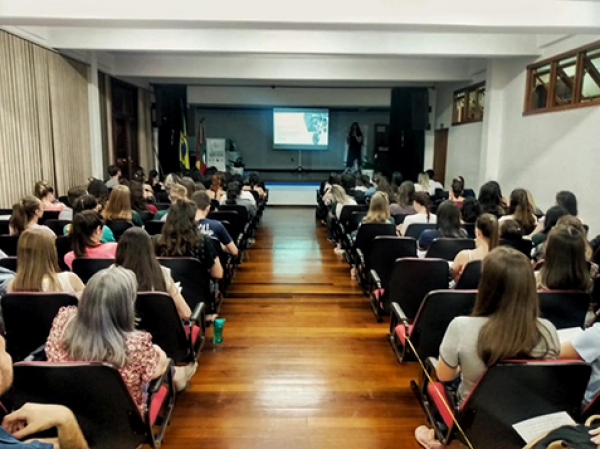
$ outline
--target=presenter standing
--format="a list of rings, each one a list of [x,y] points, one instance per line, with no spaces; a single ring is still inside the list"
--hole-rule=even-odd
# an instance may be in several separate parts
[[[347,139],[346,168],[353,168],[356,172],[360,168],[361,160],[361,151],[363,140],[363,136],[359,126],[357,122],[353,122],[350,129]]]

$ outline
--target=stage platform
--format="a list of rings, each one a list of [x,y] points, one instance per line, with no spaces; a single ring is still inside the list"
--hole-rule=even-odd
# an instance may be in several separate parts
[[[266,186],[269,192],[269,206],[316,206],[316,191],[320,186],[320,182],[297,181],[293,182],[271,181],[266,181]]]

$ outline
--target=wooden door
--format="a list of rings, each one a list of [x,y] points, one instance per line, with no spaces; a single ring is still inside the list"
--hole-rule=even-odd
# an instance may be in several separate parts
[[[137,87],[112,78],[112,115],[113,137],[114,160],[116,165],[120,167],[123,177],[130,180],[134,172],[139,167],[139,158],[137,136],[138,127],[137,118]]]
[[[448,129],[435,130],[434,151],[434,158],[433,169],[435,173],[435,177],[437,181],[445,185],[446,166],[447,158],[448,135],[449,131]]]

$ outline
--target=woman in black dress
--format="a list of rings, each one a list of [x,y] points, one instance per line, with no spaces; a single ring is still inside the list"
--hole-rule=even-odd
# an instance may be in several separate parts
[[[348,152],[346,160],[346,168],[353,168],[356,160],[357,164],[357,168],[360,168],[361,160],[361,149],[363,140],[363,136],[359,126],[357,122],[353,122],[351,126],[347,139],[348,148]]]

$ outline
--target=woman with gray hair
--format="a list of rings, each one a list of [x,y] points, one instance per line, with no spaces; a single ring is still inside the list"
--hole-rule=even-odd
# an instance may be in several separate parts
[[[152,343],[152,339],[149,333],[136,331],[134,305],[137,293],[137,284],[133,271],[114,266],[99,272],[92,277],[85,288],[78,307],[63,307],[56,316],[45,349],[48,361],[53,362],[80,361],[102,361],[117,367],[142,416],[146,415],[146,387],[150,381],[161,376],[167,368],[167,358],[163,350]]]

